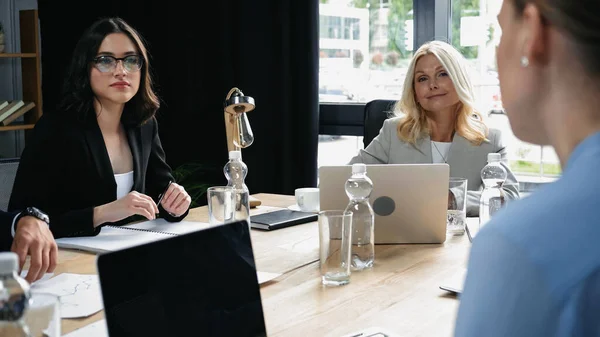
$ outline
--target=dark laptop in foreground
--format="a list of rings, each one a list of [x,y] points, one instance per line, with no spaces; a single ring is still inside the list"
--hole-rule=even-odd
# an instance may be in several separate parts
[[[248,224],[245,220],[226,224],[125,249],[99,255],[97,265],[103,299],[107,329],[110,337],[195,336],[252,337],[267,336],[264,320],[260,291]]]

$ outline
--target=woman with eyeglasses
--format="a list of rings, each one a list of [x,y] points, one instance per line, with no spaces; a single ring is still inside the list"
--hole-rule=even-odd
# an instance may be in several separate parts
[[[139,33],[120,18],[104,18],[92,24],[78,41],[64,82],[62,99],[57,112],[44,114],[38,122],[22,154],[9,205],[10,210],[20,209],[26,206],[35,206],[49,213],[51,230],[56,238],[72,236],[90,236],[98,234],[102,225],[110,224],[117,225],[140,219],[154,219],[158,216],[170,222],[181,221],[187,214],[191,199],[183,187],[175,182],[160,141],[157,122],[154,116],[159,107],[159,100],[153,90],[147,51]]]
[[[556,181],[546,185],[497,214],[474,238],[455,328],[455,337],[479,336],[548,337],[600,336],[600,223],[598,215],[600,208],[600,25],[600,2],[596,0],[504,0],[498,18],[503,33],[497,49],[498,71],[503,102],[514,134],[525,142],[554,146],[562,167],[562,176]]]

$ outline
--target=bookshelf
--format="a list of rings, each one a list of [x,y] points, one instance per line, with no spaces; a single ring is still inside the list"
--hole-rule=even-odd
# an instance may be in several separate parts
[[[24,123],[4,126],[0,126],[0,131],[28,130],[33,128],[42,114],[41,70],[40,46],[39,35],[38,12],[36,8],[29,10],[22,10],[19,12],[20,38],[20,53],[0,53],[0,63],[3,59],[12,58],[19,58],[21,62],[22,92],[24,102],[34,102],[35,106],[24,114]]]

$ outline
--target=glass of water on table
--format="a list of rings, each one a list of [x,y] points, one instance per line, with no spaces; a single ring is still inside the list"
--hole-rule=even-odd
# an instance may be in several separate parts
[[[450,177],[449,182],[447,218],[447,234],[454,235],[462,235],[465,233],[466,219],[467,185],[468,181],[466,178],[454,177]]]
[[[353,214],[351,211],[337,210],[326,210],[319,213],[318,221],[319,227],[320,273],[321,271],[322,284],[326,286],[338,286],[348,284],[350,280],[351,271],[350,266],[350,260],[352,233],[352,218]]]

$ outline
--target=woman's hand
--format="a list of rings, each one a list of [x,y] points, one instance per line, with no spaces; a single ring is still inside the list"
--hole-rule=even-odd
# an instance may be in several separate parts
[[[171,183],[162,199],[160,203],[165,211],[169,212],[173,216],[178,217],[186,212],[191,203],[191,198],[189,195],[181,185],[175,183]]]
[[[158,207],[151,197],[148,196],[135,191],[133,191],[120,199],[94,208],[94,228],[106,222],[115,222],[136,214],[151,220],[155,219],[158,212]]]

